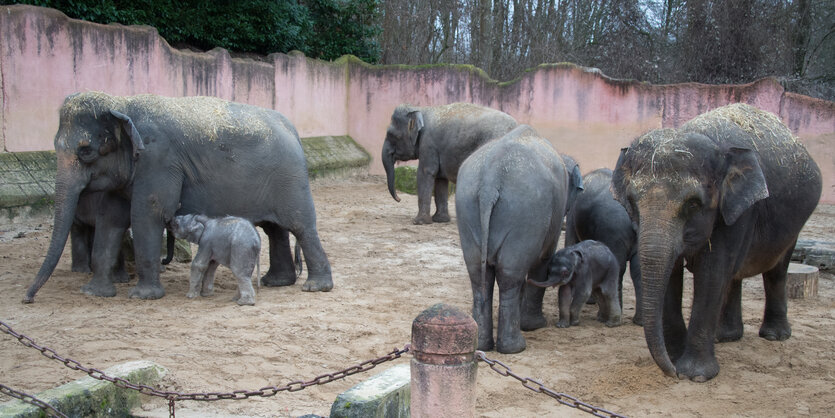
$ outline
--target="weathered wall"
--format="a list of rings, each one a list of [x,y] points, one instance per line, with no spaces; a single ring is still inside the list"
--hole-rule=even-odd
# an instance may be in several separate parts
[[[275,109],[290,117],[303,137],[348,134],[372,154],[371,172],[381,174],[380,151],[392,110],[401,102],[423,105],[468,101],[498,108],[535,127],[542,135],[550,139],[561,152],[573,155],[586,171],[615,163],[620,149],[646,130],[661,127],[675,127],[704,111],[733,102],[746,102],[779,115],[798,137],[804,142],[821,167],[824,177],[824,202],[835,203],[835,103],[785,92],[778,82],[769,78],[751,84],[714,86],[691,83],[661,86],[610,79],[597,71],[568,64],[541,65],[512,82],[498,83],[471,66],[430,66],[424,67],[370,66],[350,56],[330,63],[306,58],[300,54],[272,54],[266,62],[233,58],[223,48],[201,53],[173,49],[150,27],[93,24],[70,19],[55,10],[16,5],[0,7],[0,145],[5,152],[52,149],[52,138],[57,128],[57,111],[65,96],[75,91],[98,90],[121,95],[150,93],[173,96],[209,95]]]

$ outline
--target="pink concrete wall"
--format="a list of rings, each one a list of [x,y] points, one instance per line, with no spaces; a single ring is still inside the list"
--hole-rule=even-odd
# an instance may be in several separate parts
[[[391,113],[398,104],[434,105],[466,100],[500,109],[531,125],[563,152],[576,157],[584,171],[615,164],[620,148],[645,131],[661,127],[676,127],[698,114],[729,103],[746,102],[779,115],[791,130],[803,141],[821,167],[824,178],[824,202],[835,203],[835,103],[786,92],[775,79],[764,79],[751,84],[718,86],[697,84],[658,85],[610,79],[597,71],[568,64],[543,65],[522,75],[519,79],[504,84],[488,78],[481,70],[468,66],[429,66],[425,67],[371,66],[349,56],[333,62],[309,59],[298,53],[269,55],[267,62],[233,58],[222,48],[203,53],[174,50],[150,27],[93,24],[70,19],[55,10],[16,5],[0,7],[0,147],[5,152],[51,149],[57,125],[57,111],[65,96],[76,91],[98,90],[121,95],[150,93],[173,96],[209,95],[275,109],[290,117],[303,137],[349,134],[373,155],[371,173],[381,174],[380,152]]]

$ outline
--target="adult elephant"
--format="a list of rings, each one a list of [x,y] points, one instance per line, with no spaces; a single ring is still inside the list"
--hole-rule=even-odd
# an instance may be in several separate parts
[[[395,200],[400,201],[395,190],[394,166],[396,161],[419,160],[417,171],[418,214],[413,220],[414,224],[428,224],[434,222],[449,222],[448,204],[449,182],[456,183],[459,169],[464,160],[478,148],[488,141],[500,137],[516,127],[517,123],[513,117],[501,111],[468,103],[455,103],[441,106],[418,107],[402,104],[394,110],[382,149],[382,162],[386,172],[388,189]],[[436,211],[430,218],[430,202],[434,191]]]
[[[54,232],[44,262],[23,302],[32,302],[35,294],[53,271],[67,238],[81,192],[130,190],[131,214],[138,282],[130,291],[129,297],[155,299],[165,295],[159,279],[159,259],[162,229],[175,214],[199,213],[214,217],[229,215],[243,217],[262,227],[270,240],[270,269],[261,282],[266,285],[285,285],[294,283],[296,279],[290,252],[288,231],[294,234],[306,256],[309,275],[303,287],[307,291],[329,291],[332,287],[331,269],[317,233],[315,211],[310,191],[305,158],[297,132],[288,119],[275,111],[208,97],[171,98],[152,95],[122,97],[87,91],[69,96],[61,107],[59,128],[55,138],[57,161]]]
[[[640,266],[637,242],[637,229],[623,206],[615,200],[611,190],[612,170],[604,167],[590,172],[583,176],[584,190],[578,194],[567,213],[566,220],[565,248],[586,240],[596,240],[606,245],[617,259],[619,267],[618,294],[622,308],[623,304],[622,292],[623,278],[628,264],[635,293],[636,309],[631,322],[642,325],[641,298],[642,294]]]
[[[526,342],[520,331],[521,306],[527,278],[541,283],[546,281],[550,258],[555,252],[561,229],[569,187],[568,173],[562,160],[551,144],[526,125],[520,125],[506,135],[479,148],[462,164],[455,198],[460,242],[471,283],[473,296],[473,315],[478,325],[478,350],[490,350],[494,348],[492,311],[494,286],[498,283],[499,293],[498,331],[495,347],[501,353],[515,353],[525,350]]]
[[[642,271],[644,330],[648,347],[655,361],[665,374],[702,382],[715,377],[720,369],[714,353],[714,341],[737,341],[743,334],[741,310],[741,279],[762,273],[766,298],[764,317],[758,335],[769,340],[786,340],[792,332],[787,317],[786,277],[791,255],[800,230],[817,205],[821,192],[821,172],[806,150],[774,115],[743,104],[733,104],[698,116],[677,130],[661,129],[643,135],[622,151],[613,175],[613,192],[638,225],[639,258]],[[681,308],[683,268],[693,272],[693,299],[689,327],[685,326]]]

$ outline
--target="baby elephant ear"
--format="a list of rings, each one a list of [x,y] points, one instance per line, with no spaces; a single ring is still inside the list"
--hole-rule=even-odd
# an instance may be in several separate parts
[[[140,151],[145,149],[141,136],[139,133],[130,117],[122,113],[115,110],[111,110],[110,113],[115,117],[121,121],[121,125],[124,127],[130,138],[132,143],[134,160],[138,157]]]
[[[757,155],[753,150],[733,147],[727,153],[728,167],[721,185],[721,193],[720,210],[727,226],[734,224],[744,211],[758,201],[767,198],[769,194],[765,178],[758,160]]]

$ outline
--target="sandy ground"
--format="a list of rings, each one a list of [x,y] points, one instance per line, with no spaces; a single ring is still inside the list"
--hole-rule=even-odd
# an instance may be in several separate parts
[[[401,204],[391,199],[380,176],[340,180],[318,180],[313,186],[321,239],[331,261],[335,288],[329,293],[302,293],[300,281],[291,287],[259,289],[256,306],[241,307],[231,302],[237,287],[228,269],[219,269],[214,297],[186,299],[189,264],[173,264],[161,277],[168,295],[157,301],[130,300],[126,296],[130,284],[119,284],[116,298],[87,297],[78,291],[88,279],[84,274],[70,272],[68,251],[32,306],[19,303],[42,261],[52,232],[49,224],[26,226],[3,232],[0,242],[0,318],[14,328],[62,354],[91,367],[102,368],[144,358],[171,370],[160,386],[168,390],[191,392],[254,390],[295,380],[307,380],[383,355],[410,342],[411,321],[426,308],[443,301],[469,313],[472,294],[459,246],[456,223],[415,226],[410,223],[416,211],[416,197],[403,194]],[[794,334],[785,342],[769,342],[757,336],[764,300],[760,278],[746,280],[744,291],[744,338],[715,347],[721,367],[719,376],[703,385],[665,377],[651,359],[640,327],[630,324],[635,301],[630,281],[625,280],[624,325],[609,329],[594,320],[596,307],[586,306],[579,326],[561,330],[556,327],[556,290],[547,291],[545,303],[549,327],[525,334],[528,349],[516,355],[487,354],[507,364],[518,374],[541,380],[547,387],[621,414],[633,416],[830,416],[835,399],[835,281],[832,275],[822,275],[817,299],[789,301],[789,315]],[[310,413],[327,416],[336,395],[395,364],[408,364],[408,355],[363,374],[298,392],[244,401],[178,402],[178,416],[298,416]],[[481,364],[478,377],[477,415],[486,417],[531,416],[589,416],[527,389]],[[0,333],[0,382],[32,394],[83,376]],[[835,206],[819,207],[801,237],[831,240],[835,233]],[[138,416],[168,416],[163,399],[147,399]],[[262,269],[269,260],[264,245]]]

